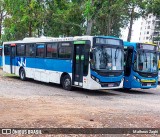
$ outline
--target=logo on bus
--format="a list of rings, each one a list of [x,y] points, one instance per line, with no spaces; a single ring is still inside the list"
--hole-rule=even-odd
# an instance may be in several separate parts
[[[17,66],[27,67],[26,66],[26,61],[25,57],[20,57],[18,58],[17,59]]]

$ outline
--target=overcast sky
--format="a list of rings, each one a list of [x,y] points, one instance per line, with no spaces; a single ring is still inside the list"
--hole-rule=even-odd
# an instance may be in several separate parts
[[[131,42],[139,42],[140,33],[141,23],[142,19],[141,18],[137,20],[136,20],[133,25]],[[127,40],[128,30],[128,26],[126,29],[122,29],[122,37],[121,37],[125,42]]]

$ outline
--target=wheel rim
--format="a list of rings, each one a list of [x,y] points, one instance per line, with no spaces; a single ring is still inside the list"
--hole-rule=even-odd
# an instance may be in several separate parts
[[[71,87],[70,86],[70,82],[71,84],[70,79],[65,79],[64,84],[65,88]]]
[[[25,72],[21,71],[21,76],[22,80],[24,77],[24,73]]]

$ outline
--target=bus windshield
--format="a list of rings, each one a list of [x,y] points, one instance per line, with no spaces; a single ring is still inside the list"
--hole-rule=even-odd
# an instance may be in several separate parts
[[[155,52],[147,52],[143,50],[144,51],[141,51],[137,52],[137,58],[134,64],[134,68],[136,71],[145,72],[150,72],[148,73],[156,72],[158,71],[158,67],[156,66],[158,66],[157,62],[158,63],[157,57],[157,53]]]
[[[123,50],[119,47],[113,47],[109,46],[111,47],[103,46],[96,46],[94,49],[93,56],[94,54],[94,65],[91,67],[94,68],[96,70],[104,70],[108,71],[117,70],[123,70]]]

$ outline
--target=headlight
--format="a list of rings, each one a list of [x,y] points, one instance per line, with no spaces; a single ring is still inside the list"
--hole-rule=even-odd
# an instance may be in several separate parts
[[[91,78],[98,83],[100,83],[100,80],[94,76],[92,75],[91,74]]]
[[[97,79],[93,76],[90,77],[94,80]]]
[[[96,82],[99,83],[100,82],[98,78],[96,78]]]
[[[140,82],[140,79],[135,76],[133,77],[136,81]]]

